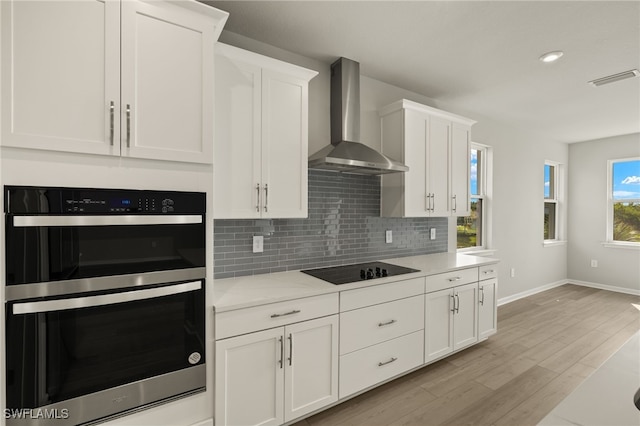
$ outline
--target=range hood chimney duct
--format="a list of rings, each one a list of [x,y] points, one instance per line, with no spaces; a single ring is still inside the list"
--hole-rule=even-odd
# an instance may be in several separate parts
[[[331,65],[331,90],[330,109],[331,131],[331,144],[317,152],[309,158],[309,168],[316,169],[338,171],[348,173],[374,175],[408,171],[409,167],[389,158],[360,142],[360,82],[359,63],[345,58],[340,58]]]

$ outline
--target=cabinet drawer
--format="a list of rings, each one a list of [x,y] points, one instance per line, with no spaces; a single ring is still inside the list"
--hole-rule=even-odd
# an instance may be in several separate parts
[[[340,355],[345,354],[404,335],[424,329],[424,296],[420,295],[409,298],[393,301],[347,312],[340,314]]]
[[[497,276],[497,267],[496,263],[491,265],[486,265],[479,268],[479,280],[484,280],[494,278],[498,277]]]
[[[426,277],[426,291],[427,293],[470,283],[478,281],[478,268],[470,268],[466,269],[458,270],[446,273],[429,276]]]
[[[216,315],[215,320],[216,340],[260,330],[267,329],[338,313],[338,293],[324,295],[292,300],[225,312]]]
[[[340,292],[340,311],[343,312],[364,307],[413,296],[424,293],[424,277],[417,278],[363,288]]]
[[[381,343],[340,357],[339,397],[342,398],[391,378],[423,364],[424,334],[421,330],[414,333]]]

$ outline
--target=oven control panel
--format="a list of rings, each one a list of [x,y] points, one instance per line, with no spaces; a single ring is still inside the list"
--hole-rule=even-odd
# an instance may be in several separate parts
[[[147,214],[203,214],[206,210],[206,194],[197,192],[161,191],[97,189],[36,187],[5,187],[5,212],[17,214]]]

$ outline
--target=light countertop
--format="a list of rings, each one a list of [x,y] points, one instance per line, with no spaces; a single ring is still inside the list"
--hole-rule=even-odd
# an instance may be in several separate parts
[[[214,304],[216,312],[221,312],[295,299],[336,292],[425,276],[461,269],[497,263],[498,259],[452,253],[439,253],[435,254],[387,259],[378,259],[384,262],[419,270],[419,272],[340,285],[335,285],[313,277],[299,271],[293,271],[220,279],[214,281]]]
[[[634,404],[633,398],[636,392],[640,387],[640,332],[638,332],[601,366],[569,395],[538,424],[542,426],[562,426],[577,425],[588,426],[603,425],[612,426],[616,425],[623,426],[640,425],[640,411]]]

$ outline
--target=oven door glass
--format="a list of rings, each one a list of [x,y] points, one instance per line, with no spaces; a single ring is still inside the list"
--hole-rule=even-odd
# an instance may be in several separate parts
[[[36,408],[164,374],[194,367],[205,362],[204,329],[204,280],[161,286],[147,287],[132,291],[12,303],[7,303],[7,408]]]
[[[134,217],[112,216],[79,216],[63,217],[64,223],[55,222],[57,218],[42,216],[21,216],[7,215],[6,238],[6,281],[8,286],[24,284],[83,279],[87,278],[205,267],[205,226],[201,215],[171,216],[140,216]],[[136,220],[135,224],[129,224],[126,220]]]

